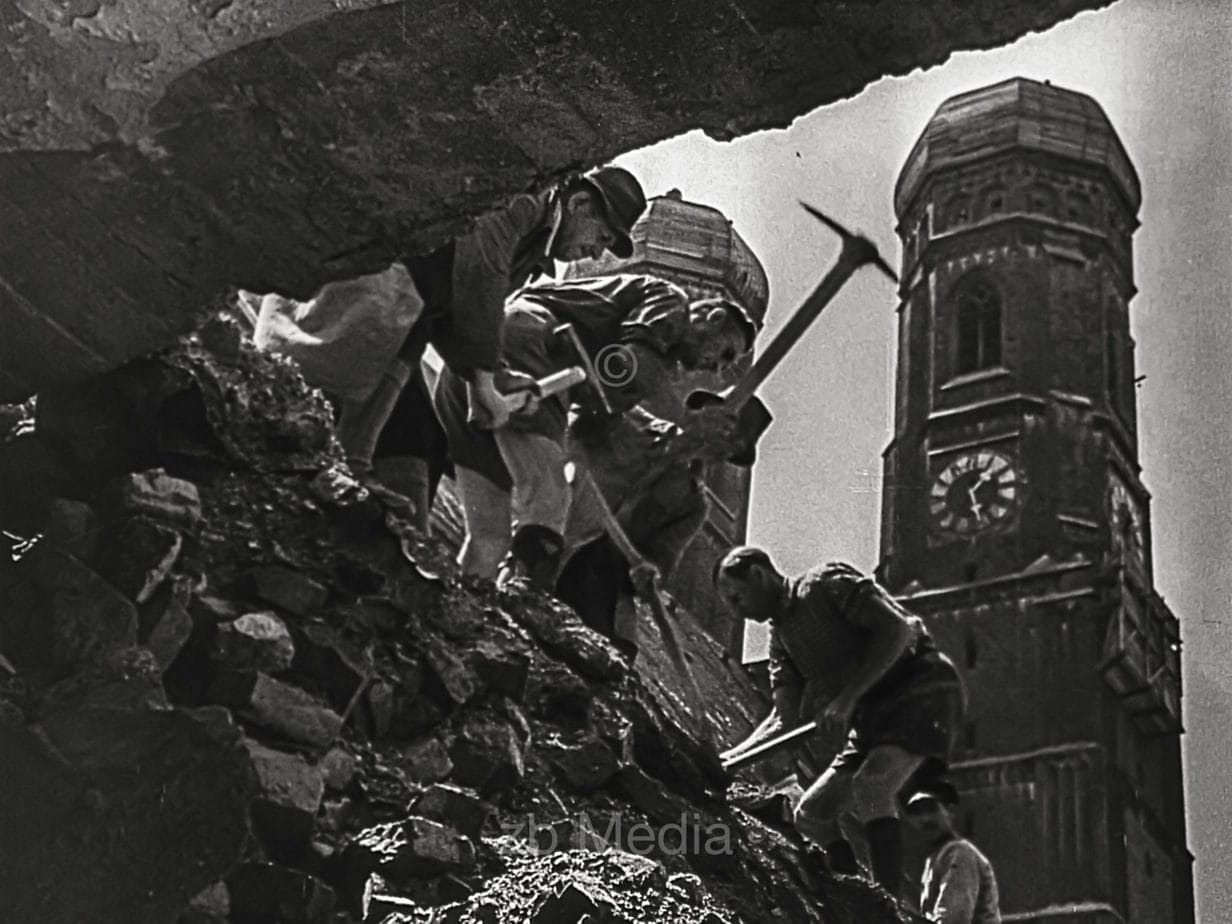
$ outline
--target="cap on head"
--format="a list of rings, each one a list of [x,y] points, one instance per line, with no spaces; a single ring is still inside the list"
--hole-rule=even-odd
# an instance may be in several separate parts
[[[906,800],[905,804],[909,809],[926,801],[931,800],[947,807],[954,807],[959,801],[958,792],[952,784],[943,780],[933,780],[918,786],[915,790]]]
[[[725,309],[744,335],[746,348],[750,350],[760,329],[760,325],[755,321],[743,307],[736,302],[727,298],[717,297],[709,297],[690,303],[690,314],[704,316],[717,307]]]
[[[584,176],[583,181],[595,191],[601,200],[608,223],[616,234],[616,240],[609,249],[618,257],[625,258],[632,255],[633,247],[629,232],[647,207],[647,202],[640,183],[630,172],[618,167],[602,167]]]

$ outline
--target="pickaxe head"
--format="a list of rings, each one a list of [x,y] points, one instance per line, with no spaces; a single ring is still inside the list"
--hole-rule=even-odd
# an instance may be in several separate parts
[[[844,250],[851,254],[851,258],[858,264],[872,264],[897,284],[899,278],[880,255],[872,241],[861,235],[854,234],[842,225],[807,203],[801,201],[800,205],[815,218],[827,226],[841,237]]]

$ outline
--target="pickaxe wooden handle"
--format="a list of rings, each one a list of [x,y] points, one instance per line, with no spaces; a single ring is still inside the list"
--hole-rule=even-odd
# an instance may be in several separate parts
[[[578,466],[579,479],[593,495],[607,532],[633,571],[642,568],[654,568],[636,548],[612,511],[590,471]],[[697,688],[683,651],[662,598],[662,593],[656,572],[647,602],[661,634],[669,655],[685,676],[699,702],[703,701]]]
[[[745,750],[739,751],[727,751],[720,755],[723,769],[729,772],[767,757],[817,732],[819,727],[815,721],[811,721],[787,731]]]
[[[812,206],[801,202],[802,208],[841,236],[842,247],[837,261],[764,350],[759,355],[741,381],[719,395],[727,407],[735,411],[750,398],[798,341],[812,323],[858,269],[867,264],[873,265],[897,283],[897,276],[880,256],[874,244],[865,237],[854,234]],[[688,405],[695,408],[714,398],[713,393],[698,391],[689,396]]]

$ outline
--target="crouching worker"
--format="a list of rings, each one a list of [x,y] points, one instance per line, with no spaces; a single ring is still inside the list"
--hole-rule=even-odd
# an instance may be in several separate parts
[[[301,303],[273,294],[264,298],[253,339],[258,346],[296,358],[308,383],[321,388],[339,404],[338,437],[353,472],[380,493],[380,485],[370,480],[377,442],[430,343],[437,349],[448,367],[465,380],[468,407],[497,427],[522,405],[496,387],[505,299],[511,292],[552,267],[554,261],[598,257],[608,250],[621,257],[633,252],[629,231],[645,208],[645,196],[636,179],[622,168],[604,167],[537,194],[516,195],[508,204],[479,218],[471,231],[428,254],[409,256],[378,274],[327,284],[311,301]],[[412,454],[428,460],[432,453],[418,433],[433,427],[427,402],[416,405],[419,419],[402,423],[416,431],[409,439]]]
[[[921,911],[928,920],[937,924],[1000,924],[999,895],[993,867],[981,851],[968,840],[958,835],[953,825],[953,812],[958,800],[958,793],[951,784],[937,779],[921,785],[906,798],[906,821],[928,840],[931,849],[925,864],[921,881]]]
[[[868,846],[874,881],[898,898],[904,866],[897,794],[917,775],[935,777],[947,767],[954,736],[965,710],[965,692],[953,664],[938,651],[919,618],[904,610],[880,585],[845,564],[828,564],[792,580],[782,575],[761,548],[736,547],[716,564],[715,577],[720,596],[741,617],[770,624],[770,674],[774,706],[770,717],[730,754],[812,719],[831,736],[846,735],[846,743],[823,774],[809,786],[795,810],[794,821],[801,834],[824,849],[831,873],[859,874],[859,865],[841,824],[862,825]]]
[[[514,416],[502,427],[488,430],[466,415],[462,382],[448,369],[442,374],[434,398],[448,441],[464,510],[466,537],[458,560],[467,573],[494,578],[508,552],[512,572],[519,571],[536,586],[550,593],[559,566],[572,491],[566,476],[568,411],[574,398],[593,403],[600,387],[615,414],[620,414],[665,386],[673,366],[710,362],[712,325],[731,324],[737,332],[729,338],[731,354],[743,353],[745,333],[729,320],[727,311],[693,313],[683,289],[650,276],[620,275],[534,286],[517,293],[507,305],[502,348],[504,363],[516,376],[537,379],[579,363],[573,340],[556,332],[562,324],[571,324],[584,350],[602,371],[604,357],[616,350],[620,374],[582,385]]]

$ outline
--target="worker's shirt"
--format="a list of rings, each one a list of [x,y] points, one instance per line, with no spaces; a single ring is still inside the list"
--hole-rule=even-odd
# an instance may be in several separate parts
[[[922,621],[904,609],[876,582],[845,563],[831,563],[807,572],[791,583],[786,603],[771,621],[769,659],[771,689],[789,687],[801,693],[807,685],[809,697],[815,703],[827,702],[845,688],[866,662],[873,639],[873,632],[861,623],[861,605],[868,596],[878,596],[900,614],[911,627],[913,639],[906,658],[928,639]]]
[[[474,369],[495,371],[499,364],[505,303],[509,295],[540,273],[550,273],[554,265],[549,252],[557,229],[555,218],[556,191],[551,190],[535,195],[516,195],[505,207],[479,217],[471,231],[429,254],[403,259],[425,303],[425,324],[421,334],[432,343],[451,368],[463,373]]]
[[[554,332],[561,324],[571,324],[602,379],[601,385],[616,411],[626,411],[644,398],[649,378],[625,347],[635,344],[648,346],[652,354],[666,362],[673,348],[683,340],[691,324],[686,293],[671,283],[650,276],[620,275],[532,286],[515,293],[507,303],[502,341],[502,360],[510,368],[537,378],[581,362],[569,340]],[[567,398],[544,401],[536,415],[519,415],[511,424],[515,429],[563,437]],[[592,385],[583,385],[573,393],[584,398],[593,397]]]
[[[921,910],[928,920],[937,924],[997,924],[1001,921],[998,891],[992,864],[971,842],[959,837],[945,843],[926,859],[922,880]]]

